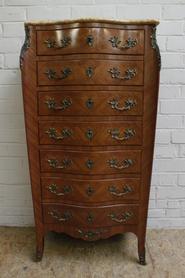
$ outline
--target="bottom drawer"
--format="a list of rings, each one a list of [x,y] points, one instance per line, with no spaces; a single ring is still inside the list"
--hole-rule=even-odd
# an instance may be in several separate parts
[[[47,223],[60,223],[63,225],[70,225],[78,227],[80,226],[89,227],[101,227],[118,225],[131,224],[137,224],[138,220],[138,211],[139,205],[116,205],[110,206],[88,207],[83,206],[65,205],[47,204],[43,204],[43,208],[44,222]]]
[[[72,237],[76,238],[80,238],[86,241],[96,241],[96,240],[109,238],[114,235],[123,233],[130,232],[137,234],[138,226],[139,225],[120,225],[110,226],[102,227],[104,226],[98,227],[90,227],[84,226],[86,227],[78,226],[60,225],[60,223],[45,223],[44,225],[45,231],[55,231],[58,233],[64,233],[69,235]]]

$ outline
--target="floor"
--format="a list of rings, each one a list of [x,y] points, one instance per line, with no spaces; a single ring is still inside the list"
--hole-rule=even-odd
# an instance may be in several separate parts
[[[35,244],[35,236],[33,228],[18,228],[0,227],[0,278],[93,278],[179,278],[185,278],[185,230],[148,230],[147,235],[146,253],[147,265],[143,267],[137,263],[137,244],[136,237],[130,233],[123,235],[118,235],[108,239],[90,243],[79,240],[73,239],[63,234],[49,233],[46,238],[44,256],[42,262],[36,263],[33,261]]]

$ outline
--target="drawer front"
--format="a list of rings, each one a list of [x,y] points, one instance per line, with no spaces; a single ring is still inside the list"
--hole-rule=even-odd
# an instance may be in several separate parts
[[[130,178],[95,180],[68,179],[59,177],[41,177],[42,191],[42,195],[43,201],[55,202],[64,201],[69,201],[77,203],[87,203],[112,202],[120,202],[123,200],[139,200],[140,184],[140,178]]]
[[[80,60],[46,61],[42,61],[38,62],[38,85],[143,85],[143,61],[133,61],[99,60],[92,60],[82,59]]]
[[[102,28],[72,28],[74,29],[69,29],[45,31],[37,31],[37,55],[58,55],[62,54],[83,53],[99,53],[122,54],[144,54],[144,30],[125,30]]]
[[[40,92],[38,97],[39,99],[39,115],[58,115],[60,116],[65,115],[94,116],[98,115],[100,116],[109,115],[142,115],[142,92],[140,91],[137,92],[133,91],[101,91],[97,92],[89,91],[72,91],[74,92],[61,91],[57,92],[55,91],[53,92]]]
[[[73,122],[57,121],[40,121],[39,126],[40,144],[49,144],[72,145],[88,145],[93,146],[116,145],[140,145],[142,142],[142,121],[118,121],[107,123],[109,122],[83,122],[77,121]]]
[[[139,173],[141,165],[141,150],[126,151],[128,150],[116,151],[77,151],[55,150],[40,150],[41,172],[58,172],[65,173],[88,174],[90,175],[97,174],[126,173]]]
[[[44,222],[47,223],[59,223],[63,225],[67,225],[79,227],[79,226],[92,227],[98,227],[109,226],[129,224],[137,224],[138,220],[138,205],[116,205],[112,206],[92,207],[65,205],[47,204],[43,204],[43,208]]]

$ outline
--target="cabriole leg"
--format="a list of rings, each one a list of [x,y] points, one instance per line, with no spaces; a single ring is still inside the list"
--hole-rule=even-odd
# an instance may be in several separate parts
[[[44,235],[39,234],[41,235],[36,235],[36,254],[35,261],[38,262],[42,260],[44,248]]]
[[[143,239],[138,238],[138,252],[139,260],[139,264],[144,265],[146,265],[145,254],[145,239],[141,238]]]

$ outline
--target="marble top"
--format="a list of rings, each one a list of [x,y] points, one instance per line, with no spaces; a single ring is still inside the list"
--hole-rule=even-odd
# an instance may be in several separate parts
[[[158,25],[159,23],[159,21],[154,19],[133,20],[119,20],[111,19],[93,18],[80,18],[78,19],[60,20],[43,20],[29,21],[25,22],[25,25],[49,25],[73,23],[82,23],[84,22],[89,23],[87,22],[94,23],[110,23],[134,25]]]

